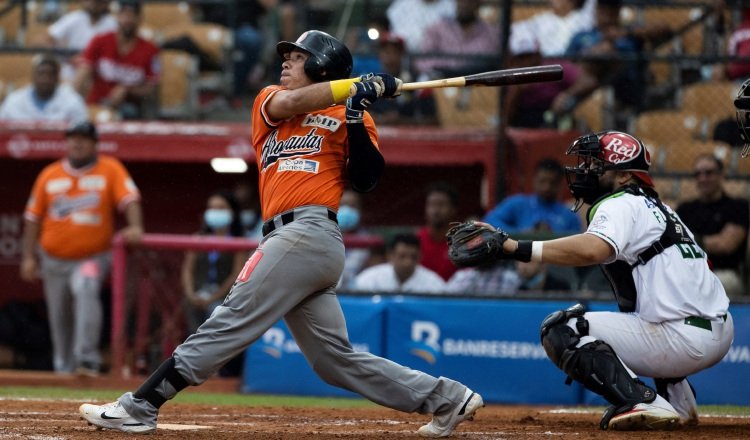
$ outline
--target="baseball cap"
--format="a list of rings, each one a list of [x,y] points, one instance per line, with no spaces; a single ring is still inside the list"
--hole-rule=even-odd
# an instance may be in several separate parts
[[[95,126],[92,122],[88,121],[79,121],[71,124],[65,132],[65,136],[68,137],[74,135],[79,135],[87,137],[92,139],[96,141],[98,140],[98,134],[97,130]]]
[[[379,46],[394,45],[401,49],[404,49],[405,45],[404,39],[396,34],[389,32],[383,32],[378,39]]]
[[[638,139],[626,133],[615,131],[608,131],[599,133],[600,159],[608,163],[607,169],[611,169],[631,172],[635,177],[645,184],[652,187],[655,186],[651,177],[648,172],[651,164],[650,154],[644,144]]]

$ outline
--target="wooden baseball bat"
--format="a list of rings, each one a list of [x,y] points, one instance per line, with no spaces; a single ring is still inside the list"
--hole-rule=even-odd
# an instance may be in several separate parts
[[[400,90],[405,91],[433,88],[480,86],[503,86],[541,82],[560,81],[563,77],[563,69],[561,65],[545,65],[520,68],[516,68],[485,72],[466,76],[435,80],[417,82],[405,83],[401,85]]]

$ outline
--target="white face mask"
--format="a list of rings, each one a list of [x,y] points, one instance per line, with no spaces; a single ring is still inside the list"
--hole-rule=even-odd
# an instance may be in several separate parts
[[[232,211],[225,209],[207,209],[204,214],[204,220],[207,226],[212,229],[221,229],[225,228],[231,224],[232,218]]]
[[[247,228],[255,225],[258,219],[258,215],[256,211],[251,209],[246,209],[241,211],[240,215],[240,219],[243,226]]]

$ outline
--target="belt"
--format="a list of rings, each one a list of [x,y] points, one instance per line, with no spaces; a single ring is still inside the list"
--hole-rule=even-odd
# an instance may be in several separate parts
[[[684,323],[687,325],[695,326],[696,327],[711,331],[712,330],[711,321],[707,319],[699,317],[692,316],[685,318]],[[728,315],[724,315],[720,317],[725,321],[726,321]]]
[[[263,224],[262,228],[262,232],[263,236],[266,236],[277,228],[289,224],[295,220],[295,211],[289,211],[273,218],[267,222]],[[337,223],[337,214],[330,209],[326,209],[328,219],[332,221]],[[275,220],[279,219],[280,226],[277,226]]]

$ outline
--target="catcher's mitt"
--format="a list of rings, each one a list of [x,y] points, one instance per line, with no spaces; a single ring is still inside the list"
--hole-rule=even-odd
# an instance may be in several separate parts
[[[472,222],[456,223],[446,234],[449,249],[448,254],[450,259],[456,266],[461,267],[478,266],[496,259],[499,252],[502,252],[502,245],[508,238],[508,234],[500,230],[495,231],[480,224]]]

